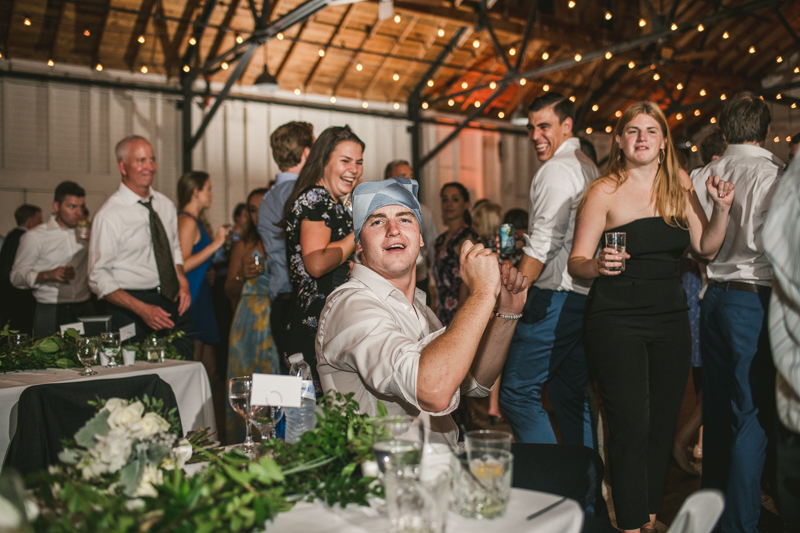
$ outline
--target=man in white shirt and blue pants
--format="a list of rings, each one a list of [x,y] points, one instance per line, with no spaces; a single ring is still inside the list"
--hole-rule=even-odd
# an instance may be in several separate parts
[[[751,533],[756,531],[761,509],[761,479],[774,422],[775,369],[772,362],[768,336],[767,312],[771,293],[773,270],[765,253],[762,237],[765,220],[774,192],[783,173],[784,164],[763,147],[771,121],[769,108],[760,98],[750,92],[744,92],[727,101],[718,121],[729,146],[723,155],[705,167],[692,172],[692,180],[698,192],[709,175],[717,175],[735,185],[736,191],[723,244],[714,260],[707,267],[709,285],[701,303],[700,341],[703,359],[703,423],[703,487],[722,490],[727,503],[720,522],[723,533],[734,532]],[[709,218],[713,208],[711,199],[703,192],[698,197]]]
[[[511,424],[517,442],[534,443],[555,443],[556,439],[547,414],[542,407],[542,389],[546,385],[564,444],[594,447],[587,392],[587,369],[582,340],[583,311],[589,284],[572,279],[567,272],[567,261],[572,245],[576,207],[588,184],[598,176],[598,169],[581,150],[579,140],[572,135],[575,104],[560,94],[547,93],[533,100],[528,109],[528,131],[542,165],[534,177],[531,186],[531,203],[528,233],[518,269],[532,281],[522,318],[516,328],[510,347],[501,382],[500,405]]]
[[[76,322],[79,317],[91,316],[95,314],[87,279],[87,242],[76,235],[76,228],[83,215],[85,192],[81,186],[70,180],[57,185],[52,206],[54,214],[47,222],[27,232],[22,236],[10,276],[11,283],[20,290],[33,289],[33,294],[37,302],[33,324],[34,335],[41,338],[59,331],[59,325]]]

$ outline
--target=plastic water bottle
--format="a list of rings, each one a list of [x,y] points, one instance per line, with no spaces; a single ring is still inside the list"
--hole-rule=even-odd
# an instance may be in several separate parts
[[[315,390],[309,365],[305,361],[301,352],[289,357],[290,369],[290,375],[297,376],[302,379],[301,400],[301,406],[298,408],[286,407],[285,412],[286,423],[285,440],[291,444],[296,443],[304,432],[314,429],[316,422],[314,411],[316,404]]]

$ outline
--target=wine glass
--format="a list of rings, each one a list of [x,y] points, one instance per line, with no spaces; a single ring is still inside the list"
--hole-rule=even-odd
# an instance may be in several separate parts
[[[246,437],[244,442],[238,448],[250,453],[254,446],[254,442],[252,438],[252,432],[248,415],[250,408],[250,394],[252,386],[252,380],[249,375],[244,377],[235,377],[229,379],[228,390],[228,395],[230,404],[234,411],[245,419],[246,431]]]
[[[381,474],[385,474],[386,468],[389,463],[394,467],[401,467],[407,465],[420,464],[424,442],[424,426],[419,418],[405,415],[373,419],[373,452]]]
[[[102,343],[103,348],[108,361],[107,368],[115,368],[119,366],[116,359],[120,349],[120,333],[105,332],[107,333],[101,333]]]
[[[279,406],[260,405],[256,406],[251,404],[249,407],[249,419],[256,427],[259,431],[262,437],[262,442],[266,442],[272,437],[272,433],[275,427],[284,416],[284,410]]]
[[[97,372],[92,370],[91,365],[96,362],[98,347],[98,340],[95,336],[88,338],[81,338],[77,339],[77,356],[79,360],[83,365],[85,369],[78,375],[83,376],[90,376],[97,375]]]

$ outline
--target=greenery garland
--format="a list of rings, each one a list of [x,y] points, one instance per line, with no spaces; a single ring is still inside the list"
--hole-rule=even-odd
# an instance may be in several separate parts
[[[302,435],[298,443],[290,445],[278,440],[269,441],[260,447],[261,457],[254,462],[237,450],[217,454],[207,449],[208,433],[203,430],[190,439],[195,457],[208,462],[207,467],[190,478],[181,468],[161,471],[161,484],[152,484],[156,494],[132,499],[124,494],[120,473],[87,479],[75,464],[65,464],[33,475],[29,480],[30,493],[41,511],[33,523],[34,531],[56,533],[80,531],[178,533],[248,532],[265,528],[266,521],[291,508],[295,501],[321,499],[330,505],[367,504],[368,494],[380,494],[381,487],[373,478],[361,477],[358,464],[372,459],[370,420],[358,412],[358,404],[348,395],[330,391],[319,403],[317,428]],[[74,461],[74,450],[66,449],[63,457]],[[160,409],[164,406],[150,403],[145,409]],[[130,468],[131,459],[120,472]]]

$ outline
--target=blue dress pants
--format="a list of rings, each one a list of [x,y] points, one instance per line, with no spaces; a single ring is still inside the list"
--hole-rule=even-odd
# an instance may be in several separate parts
[[[564,444],[585,446],[595,448],[587,397],[587,370],[581,334],[586,297],[573,292],[544,290],[534,287],[530,289],[523,313],[512,339],[504,369],[499,398],[501,407],[511,424],[517,443],[557,443],[547,414],[542,406],[542,389],[546,385]]]
[[[720,522],[722,532],[752,533],[756,531],[761,509],[761,476],[765,461],[768,441],[774,420],[775,370],[772,360],[768,337],[767,311],[769,304],[769,291],[753,293],[710,285],[701,304],[700,336],[704,367],[703,419],[704,423],[703,487],[721,490],[725,493],[726,503]]]

